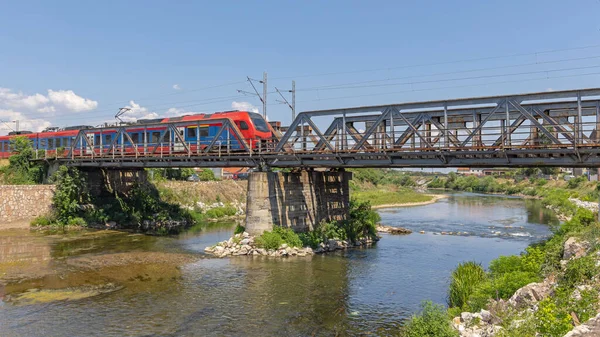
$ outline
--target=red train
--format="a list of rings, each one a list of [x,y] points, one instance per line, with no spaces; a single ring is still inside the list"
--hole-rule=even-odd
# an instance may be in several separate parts
[[[246,143],[254,149],[264,146],[272,139],[273,135],[271,127],[260,114],[246,111],[229,111],[210,114],[199,114],[176,117],[147,120],[140,120],[136,123],[127,126],[127,132],[131,141],[121,137],[116,137],[118,127],[105,127],[88,135],[88,142],[92,144],[96,153],[102,148],[106,149],[113,146],[115,151],[135,152],[132,142],[137,145],[138,151],[143,151],[144,139],[146,142],[146,146],[153,151],[158,148],[162,153],[176,153],[183,150],[182,137],[193,152],[214,142],[220,147],[233,151],[242,149],[240,142],[232,133],[223,132],[218,136],[218,131],[221,127],[221,122],[215,120],[227,118],[236,124]],[[48,129],[38,133],[23,131],[17,134],[13,132],[7,136],[0,136],[0,158],[7,158],[12,154],[10,139],[17,136],[25,136],[31,140],[35,149],[45,150],[48,155],[52,156],[57,155],[56,149],[69,149],[75,140],[79,130],[93,128],[88,126],[78,126],[61,129]],[[169,132],[167,126],[161,126],[160,124],[178,122],[177,129],[181,137]],[[87,145],[77,144],[76,148],[86,151]]]

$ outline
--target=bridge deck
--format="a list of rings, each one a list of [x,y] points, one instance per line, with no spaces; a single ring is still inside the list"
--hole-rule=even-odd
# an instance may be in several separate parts
[[[69,165],[92,167],[330,167],[433,167],[556,166],[583,167],[600,166],[600,88],[408,103],[301,112],[284,134],[277,135],[270,143],[257,145],[243,138],[232,121],[225,120],[221,122],[222,131],[236,135],[237,142],[219,143],[215,141],[206,146],[178,141],[175,137],[159,145],[130,139],[130,147],[91,144],[89,140],[95,134],[109,129],[82,129],[65,157],[53,159]],[[111,128],[122,137],[127,137],[127,129],[139,126]],[[161,124],[174,132],[186,123]]]

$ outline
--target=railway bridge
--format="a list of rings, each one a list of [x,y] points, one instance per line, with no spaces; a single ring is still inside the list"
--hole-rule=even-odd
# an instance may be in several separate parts
[[[181,134],[183,128],[190,127],[190,122],[175,122],[166,124],[170,134],[152,142],[145,136],[132,139],[127,130],[140,125],[80,130],[75,141],[63,157],[50,158],[55,163],[91,169],[130,170],[158,167],[255,167],[262,171],[251,174],[249,183],[247,225],[251,231],[259,232],[275,224],[305,230],[322,220],[344,216],[348,203],[348,173],[343,172],[343,168],[376,167],[515,167],[540,166],[567,167],[600,167],[600,88],[582,89],[402,103],[301,112],[286,129],[273,129],[273,140],[253,144],[253,139],[244,139],[236,124],[227,119],[221,120],[217,135],[206,144],[185,142]],[[327,168],[334,172],[272,173],[271,168]],[[93,143],[94,135],[115,131],[122,141],[109,144]],[[225,143],[219,140],[223,132],[230,136]],[[150,129],[159,125],[149,124],[142,127]]]

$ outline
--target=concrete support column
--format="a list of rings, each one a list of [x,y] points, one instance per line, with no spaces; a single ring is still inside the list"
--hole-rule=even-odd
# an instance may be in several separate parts
[[[343,171],[335,172],[303,171],[294,173],[272,172],[253,172],[249,174],[246,213],[246,230],[253,235],[258,235],[265,231],[272,230],[273,226],[280,226],[290,228],[297,232],[305,232],[313,229],[322,221],[342,220],[347,218],[349,207],[349,182],[352,173]]]

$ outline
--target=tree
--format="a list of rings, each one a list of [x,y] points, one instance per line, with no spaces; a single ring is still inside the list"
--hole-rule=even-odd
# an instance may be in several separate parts
[[[9,165],[3,171],[6,177],[8,183],[17,185],[24,184],[31,184],[42,183],[47,171],[47,165],[43,162],[32,162],[35,158],[36,153],[33,147],[32,141],[23,136],[11,138],[10,145],[14,153],[9,159]]]

